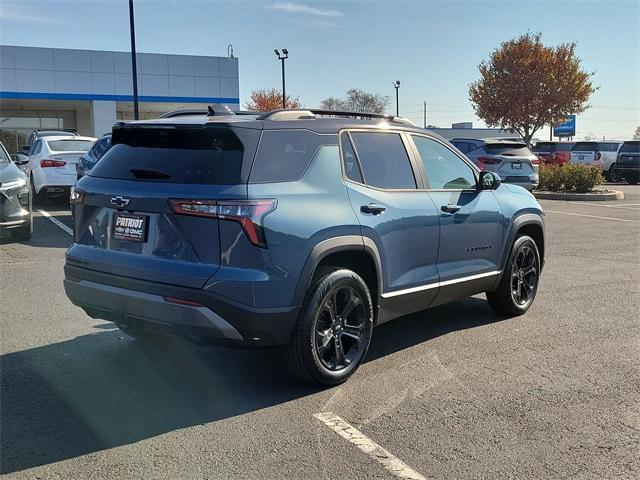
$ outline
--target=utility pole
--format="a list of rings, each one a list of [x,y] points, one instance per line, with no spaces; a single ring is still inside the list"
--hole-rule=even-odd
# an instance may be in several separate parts
[[[393,83],[393,84],[396,91],[396,116],[399,116],[399,93],[400,81],[398,80]]]
[[[132,74],[133,86],[134,119],[139,120],[139,101],[138,97],[137,74],[137,65],[136,56],[135,37],[134,14],[133,0],[129,0],[130,31],[131,45]]]
[[[285,109],[286,107],[286,96],[285,73],[285,61],[288,57],[288,51],[285,47],[282,50],[283,55],[281,55],[278,49],[274,49],[275,53],[282,64],[282,108]]]
[[[427,129],[427,103],[428,102],[424,101],[424,105],[423,120],[423,128]]]

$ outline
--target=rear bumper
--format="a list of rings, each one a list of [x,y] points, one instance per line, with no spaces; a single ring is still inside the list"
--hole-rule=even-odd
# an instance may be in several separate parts
[[[288,343],[298,317],[299,307],[271,309],[258,309],[216,297],[205,290],[193,289],[133,279],[82,268],[66,264],[65,269],[64,289],[71,302],[84,309],[89,316],[114,322],[128,327],[132,325],[173,335],[192,337],[204,337],[230,344],[250,346],[263,346],[284,345]],[[175,303],[175,298],[189,303]]]

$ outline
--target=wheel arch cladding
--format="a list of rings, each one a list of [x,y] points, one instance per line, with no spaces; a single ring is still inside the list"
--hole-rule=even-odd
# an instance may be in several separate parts
[[[520,215],[514,219],[506,241],[500,269],[504,270],[510,254],[513,243],[518,235],[528,235],[535,241],[539,252],[541,265],[544,265],[545,253],[545,227],[542,215],[531,213],[526,213]]]
[[[318,244],[310,254],[306,262],[295,293],[295,305],[302,304],[317,272],[324,267],[332,266],[350,269],[362,277],[369,288],[375,309],[379,306],[378,297],[382,290],[381,263],[379,254],[373,242],[358,236],[346,236],[328,239]]]

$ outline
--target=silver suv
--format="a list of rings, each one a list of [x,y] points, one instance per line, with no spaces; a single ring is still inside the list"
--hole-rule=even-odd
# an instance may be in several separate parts
[[[531,151],[523,140],[501,139],[490,138],[484,139],[475,139],[457,138],[449,141],[454,145],[482,170],[497,172],[503,182],[519,185],[531,191],[537,187],[539,182],[538,169],[539,159]]]

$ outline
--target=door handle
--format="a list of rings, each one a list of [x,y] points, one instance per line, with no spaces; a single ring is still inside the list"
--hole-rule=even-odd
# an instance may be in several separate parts
[[[360,206],[361,213],[377,215],[383,213],[386,209],[387,208],[383,206],[378,204],[372,203],[369,204]]]
[[[461,207],[457,205],[449,204],[441,206],[441,210],[444,212],[453,214],[459,211]]]

